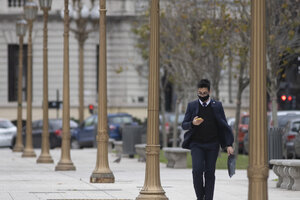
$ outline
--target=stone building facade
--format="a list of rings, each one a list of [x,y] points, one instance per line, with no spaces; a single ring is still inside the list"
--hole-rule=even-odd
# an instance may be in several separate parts
[[[143,119],[147,116],[148,82],[145,78],[139,76],[135,68],[146,65],[139,54],[136,44],[136,37],[132,31],[132,25],[134,21],[147,7],[149,2],[146,0],[109,0],[107,3],[107,72],[108,112],[126,112],[130,113],[136,117]],[[23,14],[22,0],[0,0],[0,111],[0,118],[16,119],[17,115],[17,101],[15,98],[17,79],[16,75],[17,73],[18,44],[19,40],[16,34],[16,21]],[[52,8],[49,13],[48,30],[48,47],[49,101],[53,101],[57,99],[57,94],[59,94],[59,100],[62,101],[63,75],[63,21],[59,14],[64,6],[64,1],[60,0],[53,0],[52,4]],[[33,112],[33,120],[42,118],[43,82],[43,12],[39,9],[37,18],[34,23],[32,36],[33,46]],[[89,116],[88,109],[88,104],[97,104],[97,78],[99,35],[98,31],[90,33],[84,47],[84,89],[85,117]],[[78,69],[79,63],[78,42],[73,32],[70,30],[69,45],[70,53],[69,52],[70,65],[70,95],[71,117],[78,119],[78,87],[79,78]],[[227,73],[224,71],[224,77],[220,86],[220,98],[224,102],[224,106],[229,115],[234,117],[235,100],[231,104],[228,99],[228,82]],[[23,119],[26,119],[26,81],[24,79],[23,83],[24,88],[23,95],[24,99],[23,104]],[[49,109],[49,117],[53,118],[57,116],[56,109]],[[247,109],[248,103],[248,92],[246,92],[244,104]],[[237,87],[233,82],[233,101],[236,94]],[[28,39],[28,32],[24,38],[25,52]],[[76,28],[74,20],[71,20],[70,28]],[[88,0],[81,1],[89,7],[91,2]],[[26,72],[22,77],[26,80]],[[59,117],[63,116],[59,110]],[[95,1],[97,7],[99,1]],[[27,64],[23,63],[25,69]]]

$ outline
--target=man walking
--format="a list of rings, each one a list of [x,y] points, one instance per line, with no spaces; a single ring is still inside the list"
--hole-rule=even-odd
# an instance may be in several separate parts
[[[189,103],[182,123],[182,127],[184,130],[188,130],[185,134],[182,146],[184,148],[191,149],[192,161],[192,168],[194,189],[198,200],[213,200],[215,180],[215,168],[220,146],[227,149],[228,155],[233,154],[234,151],[232,147],[233,141],[234,141],[232,131],[227,122],[221,102],[216,101],[210,98],[210,82],[206,79],[202,79],[198,84],[198,99]]]

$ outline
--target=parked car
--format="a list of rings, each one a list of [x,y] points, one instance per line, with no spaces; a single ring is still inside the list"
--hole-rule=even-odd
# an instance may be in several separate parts
[[[243,146],[244,147],[243,150],[243,154],[244,154],[248,155],[249,153],[249,132],[248,130],[244,137]]]
[[[90,147],[95,146],[95,134],[96,130],[95,127],[97,123],[97,115],[92,115],[85,119],[83,123],[78,126],[72,133],[71,138],[71,148],[76,149],[83,147]]]
[[[15,125],[17,128],[17,118],[16,120],[12,120],[11,123]],[[21,123],[22,123],[22,127],[24,127],[26,124],[26,120],[23,120],[22,118]]]
[[[278,126],[279,128],[283,128],[286,127],[287,123],[291,120],[296,118],[300,118],[300,114],[286,114],[288,115],[284,115],[278,116]]]
[[[284,128],[288,122],[288,121],[296,118],[300,118],[300,111],[293,111],[289,110],[291,111],[278,111],[277,113],[278,123],[278,127],[280,128]],[[249,151],[248,132],[245,134],[244,141],[244,153],[247,154],[248,154]],[[271,128],[273,127],[272,116],[271,118],[271,113],[268,113],[267,119],[268,117],[268,122],[269,128]],[[282,141],[282,143],[285,143],[285,141]],[[285,157],[284,154],[283,157]]]
[[[122,140],[122,126],[125,125],[138,125],[138,123],[134,121],[133,117],[129,114],[125,113],[118,113],[114,114],[108,114],[108,119],[109,133],[109,137],[114,139],[117,140]]]
[[[12,141],[13,137],[16,133],[17,129],[9,120],[4,119],[0,119],[0,147],[12,147]]]
[[[300,158],[300,128],[298,125],[298,131],[295,137],[294,142],[295,156],[296,158]]]
[[[96,146],[96,137],[97,131],[98,115],[96,114],[87,118],[76,130],[72,132],[71,139],[71,148],[75,148],[90,147]],[[138,125],[133,119],[133,118],[130,114],[124,113],[116,113],[114,114],[108,114],[108,133],[110,138],[117,140],[122,140],[122,126],[125,125]]]
[[[165,116],[165,123],[163,126],[162,121],[162,115],[159,116],[160,120],[160,124],[159,128],[160,130],[160,134],[161,140],[163,139],[162,132],[162,128],[165,127],[167,138],[167,146],[172,146],[173,142],[173,133],[175,118],[175,113],[166,113]],[[177,124],[177,146],[180,144],[183,138],[183,135],[185,131],[182,129],[181,125],[184,119],[185,114],[180,114],[178,115]]]
[[[282,137],[283,153],[283,157],[287,159],[296,158],[296,157],[300,157],[300,154],[297,155],[295,150],[295,146],[296,138],[299,134],[300,126],[300,117],[296,118],[293,117],[288,120],[284,129],[283,135]]]
[[[177,140],[176,142],[177,146],[180,144],[182,139],[183,139],[183,135],[185,131],[181,128],[183,127],[181,126],[184,119],[185,114],[180,114],[178,115],[177,124],[177,137],[176,135]],[[175,118],[176,117],[175,114],[169,117],[170,128],[169,129],[169,133],[167,137],[168,142],[168,146],[172,146],[173,142],[173,134]],[[181,136],[182,134],[182,138]]]
[[[227,120],[228,125],[230,126],[232,130],[234,130],[235,118],[236,117],[228,117]]]
[[[284,127],[286,124],[287,120],[286,116],[291,116],[291,118],[294,114],[294,117],[299,116],[300,116],[300,111],[298,110],[279,110],[281,111],[277,111],[278,125],[278,127]],[[274,126],[274,123],[272,117],[272,112],[268,112],[267,116],[268,120],[268,127],[270,128]]]
[[[247,133],[248,133],[249,121],[250,117],[248,113],[243,113],[240,118],[240,122],[238,126],[238,135],[239,147],[239,151],[240,153],[244,153],[244,138]]]
[[[49,131],[49,137],[50,147],[51,149],[62,146],[61,145],[62,127],[63,122],[62,119],[49,119],[48,125]],[[42,139],[43,125],[43,120],[36,120],[32,122],[32,137],[33,147],[36,148],[41,148]],[[70,130],[71,132],[78,127],[78,125],[75,121],[71,120],[70,121]],[[22,130],[23,143],[25,146],[26,130],[26,125],[25,125]],[[12,146],[14,146],[16,141],[16,136],[15,134],[12,140]]]

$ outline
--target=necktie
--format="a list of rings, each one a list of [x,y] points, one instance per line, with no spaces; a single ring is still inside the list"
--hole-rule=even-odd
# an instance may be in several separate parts
[[[205,101],[203,104],[203,107],[206,107],[207,105]]]

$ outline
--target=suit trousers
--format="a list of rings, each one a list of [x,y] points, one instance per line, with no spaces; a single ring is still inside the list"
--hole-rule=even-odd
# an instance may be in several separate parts
[[[215,173],[216,163],[219,151],[219,143],[205,143],[201,144],[201,143],[192,142],[190,145],[192,158],[192,169],[194,189],[197,197],[197,200],[213,200],[214,189],[215,181]]]

